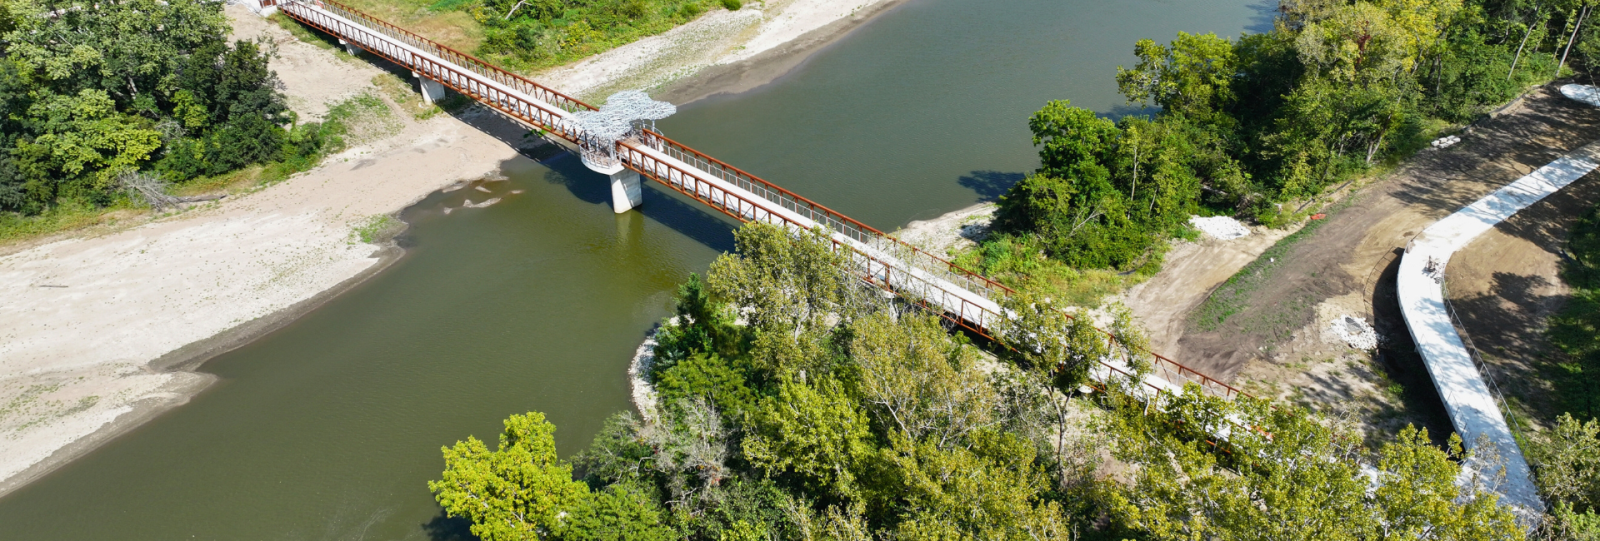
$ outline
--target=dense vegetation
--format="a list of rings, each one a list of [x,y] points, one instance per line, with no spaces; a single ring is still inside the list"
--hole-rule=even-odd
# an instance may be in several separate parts
[[[1589,535],[1583,539],[1600,539],[1600,469],[1600,421],[1595,420],[1600,407],[1595,401],[1600,389],[1600,207],[1578,220],[1570,233],[1562,277],[1572,291],[1561,311],[1551,318],[1548,335],[1557,348],[1560,361],[1554,368],[1558,373],[1554,379],[1558,407],[1570,412],[1559,417],[1549,432],[1535,437],[1534,463],[1541,488],[1554,507],[1553,512],[1562,528]]]
[[[472,437],[444,450],[446,470],[430,487],[448,514],[470,519],[473,533],[486,541],[530,539],[1070,539],[1076,536],[1111,539],[1516,539],[1522,533],[1491,493],[1458,486],[1460,443],[1446,451],[1433,446],[1423,432],[1409,430],[1374,451],[1336,423],[1295,408],[1274,408],[1246,398],[1230,402],[1192,392],[1149,408],[1122,381],[1084,397],[1079,391],[1096,359],[1109,356],[1143,364],[1129,345],[1142,343],[1124,315],[1116,317],[1116,342],[1043,300],[1022,298],[1009,304],[1022,317],[1002,333],[1017,350],[1000,348],[997,361],[926,314],[883,299],[840,270],[841,257],[821,233],[795,234],[766,224],[750,224],[737,233],[738,254],[719,257],[703,282],[693,277],[679,290],[675,321],[662,328],[651,375],[662,404],[650,419],[621,413],[609,421],[588,450],[569,463],[555,456],[551,426],[538,412],[511,417],[496,449]],[[1235,426],[1230,438],[1214,447],[1218,427]]]
[[[127,200],[130,174],[170,183],[223,174],[251,164],[279,163],[279,174],[308,167],[329,147],[338,145],[339,123],[295,125],[267,61],[272,51],[252,42],[226,42],[228,30],[221,3],[196,0],[128,0],[101,2],[2,0],[0,4],[0,212],[12,220],[61,208],[99,208]]]
[[[1536,82],[1554,77],[1560,64],[1587,66],[1600,49],[1600,30],[1585,21],[1593,6],[1580,0],[1282,0],[1274,31],[1235,38],[1180,33],[1169,45],[1141,39],[1133,48],[1140,62],[1115,74],[1119,89],[1131,102],[1159,109],[1152,117],[1129,116],[1113,122],[1064,101],[1051,102],[1029,120],[1042,160],[1041,168],[1012,188],[1000,201],[996,235],[965,260],[992,274],[1029,278],[1027,270],[1052,270],[1052,263],[1077,269],[1154,270],[1170,235],[1182,234],[1189,215],[1231,215],[1271,226],[1286,223],[1316,209],[1305,204],[1333,185],[1416,151],[1443,130],[1473,120]]]
[[[469,12],[484,29],[484,38],[477,51],[498,62],[521,68],[554,65],[574,60],[633,41],[641,37],[660,33],[692,20],[714,6],[736,11],[743,5],[739,0],[441,0],[430,9],[438,10],[457,9]]]

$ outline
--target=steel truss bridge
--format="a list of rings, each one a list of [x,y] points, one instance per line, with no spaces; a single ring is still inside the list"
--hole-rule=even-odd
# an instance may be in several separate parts
[[[596,170],[624,167],[742,222],[759,221],[800,229],[827,228],[835,245],[848,250],[855,273],[868,282],[941,315],[950,322],[991,339],[997,325],[1007,316],[996,300],[1014,293],[1010,288],[682,144],[648,128],[635,129],[621,140],[600,142],[582,130],[574,115],[599,109],[523,77],[343,5],[327,0],[259,0],[263,10],[275,9],[296,20],[407,69],[421,79],[447,87],[528,126],[562,138],[579,147],[585,164]],[[1143,381],[1156,390],[1179,391],[1185,383],[1196,383],[1207,393],[1229,399],[1243,392],[1153,352],[1154,370]],[[1115,373],[1129,374],[1129,367],[1118,359],[1106,358],[1095,374],[1101,381]]]

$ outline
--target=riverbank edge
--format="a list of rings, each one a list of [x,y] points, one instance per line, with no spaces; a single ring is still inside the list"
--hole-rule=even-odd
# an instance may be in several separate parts
[[[23,488],[167,412],[186,404],[221,379],[199,369],[212,359],[261,339],[371,279],[403,258],[407,252],[394,239],[409,229],[410,224],[401,221],[402,226],[379,241],[373,264],[333,286],[292,305],[180,347],[147,362],[144,367],[151,372],[172,374],[175,380],[163,386],[157,394],[127,404],[129,410],[91,432],[52,452],[48,457],[0,480],[0,499]],[[774,82],[803,64],[809,57],[908,0],[883,0],[866,9],[843,17],[752,57],[728,64],[707,66],[668,84],[685,104],[714,96],[739,94]],[[388,215],[397,217],[434,194],[444,191],[460,182],[425,192]],[[21,249],[41,243],[39,238],[14,244]],[[45,242],[55,242],[72,233],[45,236]],[[664,90],[657,94],[664,97],[673,90]]]
[[[864,9],[807,32],[789,41],[748,58],[725,64],[711,65],[660,87],[656,92],[655,98],[682,106],[710,98],[743,94],[777,82],[792,73],[816,55],[882,15],[902,6],[911,0],[882,0]]]
[[[336,285],[286,308],[241,324],[209,337],[183,346],[146,363],[145,368],[151,372],[173,374],[176,380],[162,388],[159,396],[142,399],[129,404],[130,409],[99,429],[57,450],[46,458],[0,482],[0,498],[22,488],[163,414],[186,404],[220,380],[217,375],[199,371],[201,366],[212,359],[251,343],[289,325],[303,316],[374,277],[404,257],[408,253],[393,240],[409,228],[408,223],[377,243],[373,264]],[[409,208],[420,203],[420,199],[405,206]]]

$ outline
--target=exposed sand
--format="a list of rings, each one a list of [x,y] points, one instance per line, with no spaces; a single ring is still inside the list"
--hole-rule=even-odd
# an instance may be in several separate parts
[[[269,187],[157,218],[135,218],[131,225],[0,248],[0,288],[6,301],[0,308],[0,496],[165,410],[184,403],[215,378],[193,371],[205,359],[238,346],[294,318],[379,270],[401,253],[391,243],[369,244],[354,240],[353,228],[377,216],[393,214],[433,192],[457,182],[492,175],[504,161],[518,157],[519,129],[478,109],[458,116],[441,115],[419,123],[399,113],[384,133],[327,160],[321,167]],[[552,87],[589,97],[613,90],[676,84],[681,92],[708,94],[729,88],[714,77],[695,77],[672,83],[706,66],[750,65],[757,55],[786,59],[791,68],[803,55],[896,0],[791,0],[754,4],[738,12],[718,11],[660,37],[647,39],[553,73]],[[378,92],[370,81],[383,72],[373,65],[303,43],[240,6],[227,7],[236,40],[263,38],[278,46],[272,66],[282,79],[292,109],[306,121],[324,115],[327,102],[365,91]],[[773,53],[798,37],[810,45]]]
[[[741,92],[767,83],[790,70],[814,51],[902,0],[769,0],[748,3],[739,11],[714,10],[691,23],[570,65],[537,74],[534,79],[585,100],[600,101],[615,91],[644,88],[661,99],[680,104],[723,92]]]

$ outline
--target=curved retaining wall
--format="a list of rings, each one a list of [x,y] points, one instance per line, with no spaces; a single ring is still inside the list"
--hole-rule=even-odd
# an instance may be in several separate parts
[[[1479,235],[1518,212],[1593,171],[1600,162],[1600,141],[1584,146],[1494,192],[1426,228],[1408,245],[1398,271],[1397,290],[1403,316],[1457,433],[1468,447],[1475,446],[1481,437],[1496,447],[1505,465],[1505,478],[1496,489],[1506,501],[1534,513],[1544,511],[1527,462],[1507,425],[1505,417],[1453,325],[1445,304],[1441,282],[1444,270],[1452,255]]]

